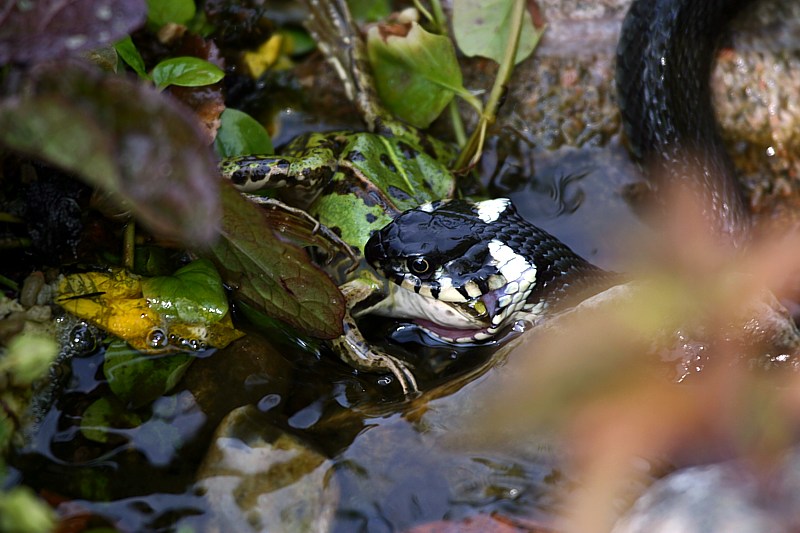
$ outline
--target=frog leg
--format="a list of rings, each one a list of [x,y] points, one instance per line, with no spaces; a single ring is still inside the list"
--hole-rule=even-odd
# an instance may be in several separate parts
[[[416,380],[408,364],[395,357],[371,347],[364,338],[352,316],[357,306],[376,294],[376,283],[381,284],[374,278],[361,277],[347,282],[339,287],[346,300],[346,310],[343,322],[344,334],[331,342],[334,350],[345,362],[359,370],[377,372],[389,372],[395,376],[402,388],[405,395],[410,395],[419,392]]]
[[[323,134],[307,134],[299,137],[287,146],[284,155],[271,155],[257,154],[238,156],[223,159],[219,164],[219,169],[223,177],[229,179],[238,190],[245,192],[252,192],[265,189],[294,188],[309,190],[319,190],[330,181],[337,168],[336,145],[335,137]]]
[[[354,103],[367,125],[369,131],[376,131],[381,120],[392,117],[380,103],[375,90],[375,85],[369,65],[365,44],[352,18],[346,0],[305,0],[310,15],[305,25],[314,38],[318,46],[334,69],[342,82],[348,99]]]
[[[346,254],[351,263],[348,273],[354,271],[360,262],[355,250],[338,235],[309,214],[304,210],[290,206],[279,200],[267,197],[249,194],[244,194],[248,199],[274,212],[288,213],[310,226],[310,230],[299,227],[297,223],[287,224],[281,220],[277,220],[273,214],[268,215],[276,225],[280,224],[290,234],[300,241],[311,240],[308,244],[318,245],[331,259],[333,255],[332,251],[340,251]],[[332,246],[322,245],[316,236],[321,236],[324,241]]]

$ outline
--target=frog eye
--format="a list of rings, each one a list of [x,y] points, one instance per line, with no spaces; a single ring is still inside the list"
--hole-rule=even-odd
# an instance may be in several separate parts
[[[408,260],[407,265],[410,271],[414,274],[418,276],[422,276],[430,272],[430,264],[425,258],[421,257],[416,257]]]

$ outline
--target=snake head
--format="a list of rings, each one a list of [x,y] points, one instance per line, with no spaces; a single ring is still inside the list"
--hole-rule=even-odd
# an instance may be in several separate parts
[[[445,302],[460,308],[462,314],[471,316],[481,325],[468,332],[436,327],[436,316],[423,317],[428,330],[438,337],[453,341],[487,340],[520,312],[535,313],[543,306],[527,300],[537,283],[537,267],[529,254],[532,250],[529,245],[536,243],[536,235],[531,235],[531,229],[555,239],[522,220],[509,199],[494,199],[480,202],[461,200],[443,200],[425,204],[401,214],[389,224],[372,235],[365,247],[365,258],[379,273],[400,286],[421,296]]]
[[[496,224],[502,213],[511,214],[516,212],[508,199],[497,199],[477,203],[461,200],[443,200],[425,204],[401,214],[392,222],[371,236],[365,247],[365,258],[378,272],[401,286],[424,296],[448,302],[468,302],[504,284],[509,281],[502,277],[489,247],[493,232],[492,223]]]

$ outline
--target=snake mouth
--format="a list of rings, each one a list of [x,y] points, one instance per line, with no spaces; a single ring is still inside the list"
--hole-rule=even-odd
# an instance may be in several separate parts
[[[455,343],[461,343],[490,340],[495,334],[490,327],[474,329],[462,329],[444,326],[438,324],[426,319],[414,319],[413,322],[433,337],[445,341]]]
[[[506,310],[498,305],[499,298],[503,295],[503,288],[489,292],[467,302],[459,303],[446,302],[446,305],[455,310],[462,316],[469,318],[469,325],[460,324],[457,326],[440,323],[427,318],[418,317],[412,321],[433,337],[448,342],[455,343],[482,342],[492,339],[498,331],[504,325]]]

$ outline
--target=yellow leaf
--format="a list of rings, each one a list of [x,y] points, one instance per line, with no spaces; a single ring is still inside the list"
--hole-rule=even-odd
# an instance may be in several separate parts
[[[285,37],[280,34],[273,34],[270,38],[261,45],[254,51],[248,51],[243,54],[242,61],[247,68],[251,76],[255,79],[259,78],[263,73],[274,65],[282,56],[285,46]]]
[[[112,299],[141,297],[140,277],[121,269],[116,269],[111,272],[90,272],[73,274],[63,277],[59,283],[58,292],[58,300],[94,295]]]
[[[150,308],[146,299],[142,297],[140,277],[123,270],[115,270],[109,273],[101,272],[87,272],[65,276],[59,283],[57,302],[68,312],[91,323],[109,333],[122,339],[135,349],[144,352],[197,349],[199,343],[218,348],[223,348],[245,334],[234,328],[229,313],[212,325],[193,325],[174,321],[168,322],[156,311]],[[169,338],[169,345],[154,346],[151,342],[152,333],[159,328]],[[181,343],[178,339],[185,339],[187,343]],[[192,340],[198,341],[192,346]]]
[[[152,350],[147,341],[151,331],[161,326],[161,318],[149,308],[144,298],[111,300],[107,298],[77,298],[60,302],[61,306],[67,311],[81,318],[106,331],[123,339],[133,347],[139,350]]]

